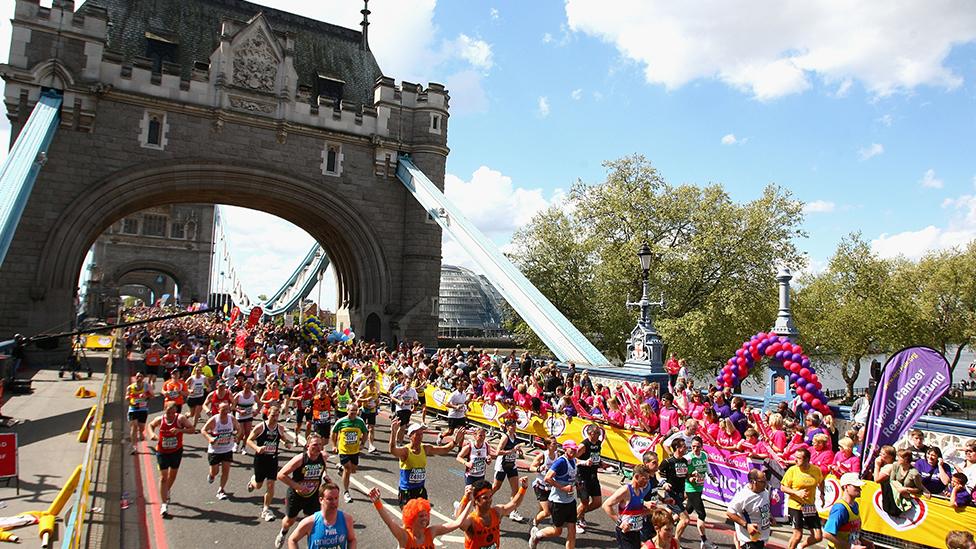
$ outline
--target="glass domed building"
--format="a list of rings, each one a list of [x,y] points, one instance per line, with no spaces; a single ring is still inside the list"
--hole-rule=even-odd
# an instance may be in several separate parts
[[[451,265],[442,265],[439,296],[439,318],[438,335],[444,337],[495,337],[505,335],[503,327],[503,298],[485,277],[465,268]]]

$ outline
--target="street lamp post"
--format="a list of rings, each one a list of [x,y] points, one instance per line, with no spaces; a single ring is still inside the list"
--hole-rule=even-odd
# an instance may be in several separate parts
[[[655,328],[652,311],[653,307],[663,308],[664,304],[663,294],[658,301],[652,302],[649,298],[649,272],[652,262],[660,260],[660,254],[653,252],[645,241],[637,253],[642,273],[642,298],[636,302],[626,302],[627,307],[639,307],[640,314],[637,324],[631,332],[627,350],[627,359],[624,366],[640,371],[649,381],[657,381],[666,387],[667,377],[663,362],[663,341]]]

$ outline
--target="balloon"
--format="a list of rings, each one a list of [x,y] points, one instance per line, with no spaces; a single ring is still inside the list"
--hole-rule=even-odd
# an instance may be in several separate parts
[[[802,383],[798,383],[795,388],[795,392],[801,397],[806,394],[806,390]]]
[[[346,328],[343,330],[343,334],[347,335],[351,332],[350,328]]]
[[[805,357],[804,356],[800,362],[804,367],[808,367],[810,366],[810,362],[809,358]]]
[[[350,339],[354,339],[356,336],[354,332],[350,331],[349,334],[348,333]]]
[[[811,375],[811,371],[807,368],[803,368],[798,372],[803,379],[808,380],[810,375]]]
[[[796,373],[793,373],[789,374],[789,379],[791,384],[796,384],[799,379],[799,377]]]
[[[811,377],[811,381],[815,382],[815,383],[819,381],[819,378],[817,374],[816,373],[812,373]]]
[[[745,366],[740,366],[738,370],[738,377],[740,378],[746,378],[749,372],[748,368]]]
[[[749,347],[749,343],[751,342],[746,341],[745,343],[744,341],[741,347],[742,349],[746,349]]]
[[[808,403],[804,402],[800,403],[800,407],[803,411],[804,413],[808,413],[812,408]]]
[[[745,353],[744,349],[739,349],[735,351],[735,356],[738,357],[742,357],[744,354]]]
[[[736,364],[737,364],[741,367],[745,365],[746,361],[744,357],[743,359],[741,356],[736,359]]]
[[[792,353],[791,355],[791,359],[796,362],[800,362],[802,360],[802,356],[796,353]]]
[[[779,342],[784,343],[789,342],[789,338],[786,336],[779,336],[778,339]]]
[[[795,353],[803,355],[803,350],[801,346],[799,345],[794,344],[793,351]]]
[[[758,339],[765,339],[767,335],[765,332],[758,332],[755,337]]]
[[[732,385],[734,379],[731,373],[726,373],[723,377],[725,384],[729,386]]]
[[[814,383],[807,383],[805,386],[806,390],[811,393],[817,394],[817,389]]]
[[[774,356],[775,352],[772,345],[769,346],[764,349],[764,353],[767,357],[771,357]]]
[[[787,342],[783,343],[782,347],[784,351],[789,352],[787,353],[792,353],[793,345],[793,344],[787,341]]]
[[[811,403],[814,399],[814,395],[808,392],[804,392],[801,397],[806,403]]]
[[[352,339],[349,339],[345,341],[345,343],[347,346],[351,346],[353,343]]]
[[[768,348],[772,350],[773,354],[780,352],[782,349],[782,344],[778,342],[773,344]]]

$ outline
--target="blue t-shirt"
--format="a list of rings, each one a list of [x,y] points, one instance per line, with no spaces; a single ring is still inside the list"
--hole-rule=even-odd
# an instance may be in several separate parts
[[[939,477],[938,466],[929,464],[927,459],[923,458],[916,461],[915,466],[919,473],[923,486],[930,492],[934,494],[942,494],[947,488],[946,484],[942,482],[941,478]],[[944,462],[942,466],[946,473],[951,475],[947,466]]]
[[[745,431],[749,426],[748,420],[746,416],[739,410],[735,410],[729,415],[729,419],[740,434],[740,435],[744,435]]]
[[[725,403],[720,405],[716,404],[713,404],[713,408],[720,418],[725,418],[730,417],[731,413],[731,408],[729,404]]]
[[[326,524],[322,512],[318,511],[314,515],[313,529],[308,538],[308,549],[346,549],[348,540],[348,536],[347,525],[342,511],[337,511],[336,521],[332,524]]]
[[[548,470],[555,472],[554,480],[560,487],[568,485],[575,485],[577,473],[576,460],[570,460],[564,456],[559,456],[552,464]],[[548,499],[553,502],[560,503],[571,503],[575,501],[575,493],[567,493],[558,489],[550,490]]]
[[[835,536],[838,534],[840,528],[845,525],[851,520],[847,509],[843,504],[836,503],[831,507],[827,521],[823,531]],[[859,508],[856,501],[850,505],[852,509],[855,513],[859,513]]]

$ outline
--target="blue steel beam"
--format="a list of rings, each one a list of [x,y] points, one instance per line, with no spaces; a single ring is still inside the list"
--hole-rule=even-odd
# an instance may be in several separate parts
[[[45,158],[48,148],[59,123],[62,98],[61,93],[50,91],[42,94],[7,157],[0,172],[0,266],[4,260]]]
[[[318,281],[319,273],[324,272],[330,262],[325,252],[318,243],[315,243],[299,266],[276,293],[265,303],[264,315],[275,316],[286,313],[308,295]]]
[[[497,246],[469,221],[454,204],[450,202],[428,177],[407,158],[400,156],[396,175],[422,206],[443,229],[466,250],[496,288],[529,325],[552,352],[562,361],[591,366],[607,366],[609,362],[557,308],[501,253]]]

